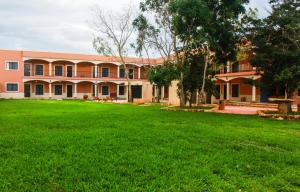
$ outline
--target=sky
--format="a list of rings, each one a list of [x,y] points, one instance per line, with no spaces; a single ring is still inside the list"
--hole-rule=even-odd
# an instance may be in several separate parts
[[[0,0],[0,49],[26,50],[41,51],[69,52],[73,53],[96,54],[96,53],[92,45],[93,35],[93,31],[90,24],[93,19],[93,7],[98,6],[108,11],[120,12],[125,5],[131,4],[138,7],[140,0]],[[266,10],[270,10],[268,3],[268,0],[250,0],[248,7],[258,8],[260,17],[264,17],[268,14]]]

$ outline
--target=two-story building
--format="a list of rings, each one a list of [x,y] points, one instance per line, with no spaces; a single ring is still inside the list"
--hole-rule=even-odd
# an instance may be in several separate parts
[[[125,71],[122,64],[118,58],[107,57],[95,55],[71,54],[47,52],[20,51],[4,50],[0,50],[0,98],[41,98],[46,99],[51,98],[55,99],[76,98],[82,99],[84,95],[91,97],[95,96],[101,98],[114,97],[125,101],[127,100],[128,84],[125,75]],[[146,101],[152,101],[152,86],[147,80],[147,70],[150,65],[156,65],[156,59],[148,60],[136,58],[126,58],[126,67],[129,68],[129,76],[132,87],[133,98],[140,98]]]

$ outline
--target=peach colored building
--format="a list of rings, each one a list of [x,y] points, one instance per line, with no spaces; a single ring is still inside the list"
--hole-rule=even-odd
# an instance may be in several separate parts
[[[127,102],[128,88],[127,81],[120,60],[117,58],[95,55],[91,55],[46,52],[0,50],[0,98],[39,98],[46,99],[50,98],[55,99],[82,99],[85,94],[90,98],[94,97],[103,98],[114,98],[121,102]],[[261,77],[256,71],[246,60],[235,64],[229,64],[221,69],[219,74],[216,75],[216,84],[221,97],[208,96],[207,101],[213,103],[217,103],[221,99],[240,102],[267,102],[270,94],[259,88],[246,83],[245,80],[250,79],[259,82]],[[150,66],[158,65],[162,63],[162,59],[152,59],[126,58],[127,67],[130,69],[130,76],[132,87],[133,98],[145,102],[152,102],[157,95],[155,88],[147,79],[147,71]],[[179,99],[177,93],[177,86],[178,82],[174,81],[170,86],[162,88],[160,92],[162,101],[171,105],[179,105]],[[297,103],[300,103],[300,91],[293,96]],[[193,103],[196,103],[197,97],[196,95]],[[277,93],[274,97],[278,97]]]
[[[80,99],[84,96],[104,98],[111,97],[118,99],[120,101],[126,101],[128,88],[124,70],[119,60],[115,58],[93,55],[59,53],[45,52],[0,50],[0,98],[51,98],[55,99],[76,98]],[[126,62],[129,69],[134,99],[141,99],[146,102],[152,101],[152,86],[147,79],[147,70],[150,65],[155,65],[157,60],[151,59],[148,60],[136,58],[126,58]]]

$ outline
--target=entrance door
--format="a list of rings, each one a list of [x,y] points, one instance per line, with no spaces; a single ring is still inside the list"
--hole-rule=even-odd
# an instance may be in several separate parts
[[[131,86],[132,92],[132,96],[133,100],[135,98],[142,98],[142,86],[140,85],[134,85],[136,86]]]
[[[67,66],[67,77],[72,77],[72,66]]]
[[[30,97],[31,88],[30,84],[24,84],[24,97],[28,97],[26,98]]]
[[[67,97],[69,98],[73,97],[73,86],[71,85],[67,85]]]
[[[223,99],[226,100],[227,98],[227,86],[228,85],[224,84],[223,95],[224,96]]]

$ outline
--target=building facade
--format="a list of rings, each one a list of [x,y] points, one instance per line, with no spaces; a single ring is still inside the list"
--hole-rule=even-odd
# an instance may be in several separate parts
[[[58,53],[44,52],[20,51],[0,50],[0,98],[33,98],[46,99],[50,98],[57,99],[75,98],[82,99],[84,96],[102,98],[115,98],[121,101],[127,101],[128,85],[125,76],[125,72],[120,61],[116,58],[92,55]],[[152,86],[147,80],[147,70],[150,65],[155,65],[157,60],[146,60],[135,58],[126,58],[126,65],[129,69],[133,96],[136,99],[141,99],[147,102],[152,101]]]
[[[0,50],[0,98],[14,98],[61,99],[82,99],[83,97],[105,99],[115,99],[119,102],[126,102],[128,95],[128,85],[125,76],[125,72],[119,59],[115,58],[96,55],[70,54],[66,53],[41,52],[26,51]],[[248,61],[244,60],[234,64],[229,64],[223,67],[215,77],[217,89],[219,92],[220,97],[208,96],[207,101],[210,103],[218,103],[221,99],[230,101],[241,102],[268,102],[268,97],[284,97],[279,94],[273,95],[268,92],[246,82],[249,81],[260,81],[261,77]],[[169,87],[163,87],[158,94],[155,88],[147,79],[147,71],[150,66],[158,65],[162,63],[162,59],[150,59],[126,58],[126,65],[129,70],[132,87],[133,98],[138,101],[143,102],[152,102],[160,93],[161,100],[170,105],[179,105],[179,100],[177,92],[177,86],[178,82],[174,81]],[[294,96],[295,103],[300,103],[300,89]],[[197,95],[195,95],[194,103],[197,103]]]

